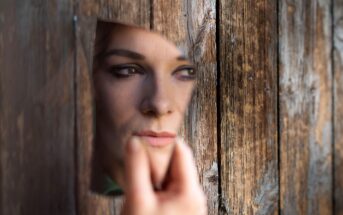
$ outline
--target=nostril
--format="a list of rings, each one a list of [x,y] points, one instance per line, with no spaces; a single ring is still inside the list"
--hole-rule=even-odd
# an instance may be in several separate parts
[[[143,110],[142,112],[144,115],[153,117],[157,115],[155,111],[151,110]]]
[[[142,104],[141,109],[142,114],[143,114],[147,116],[152,116],[156,117],[161,116],[172,113],[171,105],[167,102],[163,101],[149,100],[151,101],[144,103],[146,104]]]

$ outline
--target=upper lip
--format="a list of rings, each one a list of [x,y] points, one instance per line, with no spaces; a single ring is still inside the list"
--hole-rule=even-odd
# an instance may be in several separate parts
[[[171,132],[164,131],[158,132],[149,130],[145,130],[145,131],[134,132],[134,135],[140,136],[144,136],[159,137],[166,137],[175,138],[176,136],[177,135]]]

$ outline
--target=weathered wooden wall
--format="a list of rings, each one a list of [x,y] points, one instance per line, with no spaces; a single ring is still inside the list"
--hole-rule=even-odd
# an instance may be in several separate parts
[[[220,169],[221,181],[220,185],[221,201],[220,214],[278,214],[278,168],[277,119],[277,6],[276,1],[267,0],[235,1],[228,1],[222,0],[219,6],[219,42],[218,46],[220,54],[219,80],[220,126]]]
[[[75,174],[74,151],[75,141],[74,137],[75,111],[74,70],[75,66],[74,53],[73,25],[71,21],[73,16],[73,0],[49,1],[1,1],[0,3],[0,193],[0,214],[6,215],[23,214],[75,214]]]
[[[94,125],[92,86],[92,49],[97,18],[134,24],[160,32],[190,54],[199,70],[200,78],[181,133],[193,147],[200,179],[208,198],[209,214],[343,214],[343,4],[343,0],[244,0],[177,0],[173,1],[151,0],[47,0],[0,0],[0,214],[105,214],[110,215],[119,214],[121,201],[99,195],[90,191],[91,158]]]
[[[280,37],[279,42],[279,57],[280,61],[279,68],[279,81],[280,141],[280,202],[281,214],[331,214],[333,210],[333,198],[332,149],[333,137],[332,109],[333,105],[332,98],[332,65],[331,52],[332,48],[331,9],[331,1],[319,0],[311,1],[301,0],[289,2],[282,1],[279,6],[280,15],[279,20]]]

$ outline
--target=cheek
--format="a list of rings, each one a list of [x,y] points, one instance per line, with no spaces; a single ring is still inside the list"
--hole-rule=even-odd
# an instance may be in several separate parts
[[[175,89],[172,93],[174,98],[177,98],[176,102],[178,107],[178,108],[183,115],[188,106],[191,98],[194,86],[194,84],[192,83],[179,83],[175,88]]]
[[[137,95],[136,91],[132,88],[128,87],[129,88],[121,88],[118,86],[111,86],[108,90],[106,94],[106,104],[108,108],[107,112],[111,115],[111,119],[119,123],[125,121],[126,121],[134,115],[136,111],[135,105],[136,103]]]
[[[109,80],[104,80],[97,85],[96,94],[97,106],[99,105],[100,114],[103,115],[112,121],[112,123],[118,126],[123,123],[129,120],[135,113],[135,106],[137,98],[137,88],[135,83],[128,82],[124,84],[124,83],[117,82]]]

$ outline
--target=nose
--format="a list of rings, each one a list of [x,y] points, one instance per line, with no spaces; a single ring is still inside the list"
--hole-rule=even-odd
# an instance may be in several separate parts
[[[170,87],[170,82],[169,84],[167,80],[163,81],[162,78],[155,77],[151,77],[145,84],[143,95],[144,95],[142,101],[140,105],[140,109],[141,113],[147,116],[150,116],[159,117],[173,113],[173,99]]]

